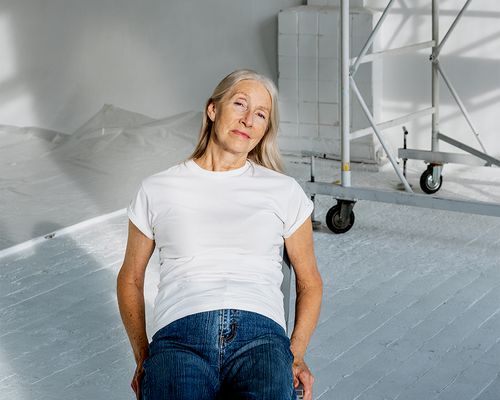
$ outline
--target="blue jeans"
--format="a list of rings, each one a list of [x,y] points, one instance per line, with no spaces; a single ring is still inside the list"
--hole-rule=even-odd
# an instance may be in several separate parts
[[[143,365],[145,371],[141,383],[142,400],[217,400],[221,399],[296,400],[296,395],[293,386],[293,376],[292,371],[293,355],[290,349],[290,341],[282,327],[271,319],[253,312],[233,309],[225,309],[194,314],[177,320],[157,331],[149,345],[149,355]]]

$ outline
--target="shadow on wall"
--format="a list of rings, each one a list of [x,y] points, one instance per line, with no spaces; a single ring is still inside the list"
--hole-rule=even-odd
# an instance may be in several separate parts
[[[128,342],[119,314],[116,297],[116,277],[120,266],[112,262],[108,264],[94,257],[93,252],[102,254],[106,244],[97,244],[97,248],[84,249],[67,234],[34,247],[32,254],[19,259],[30,250],[2,259],[3,284],[8,291],[1,310],[0,353],[10,376],[0,376],[0,391],[12,399],[28,400],[33,398],[110,399],[132,398],[129,379],[135,367]],[[61,228],[45,220],[37,230],[52,230]]]
[[[56,0],[19,2],[8,0],[0,4],[0,48],[3,60],[0,75],[0,123],[15,125],[33,125],[69,133],[75,131],[88,116],[92,115],[104,104],[110,104],[157,118],[202,108],[206,97],[220,79],[235,68],[247,67],[256,69],[277,79],[276,34],[278,9],[303,4],[303,0],[278,0],[269,4],[254,0],[199,2],[149,0],[139,3],[132,0],[107,0],[100,2],[63,2]],[[7,121],[30,121],[17,123]]]
[[[278,14],[267,18],[259,23],[258,35],[260,39],[259,39],[266,64],[267,70],[272,71],[271,78],[276,84],[278,80],[277,61],[277,49],[278,27]],[[274,40],[270,42],[269,38],[274,38]]]
[[[124,16],[126,12],[134,12],[133,1],[121,5],[123,13],[117,13],[116,3],[112,1],[101,2],[93,8],[87,4],[75,1],[65,5],[58,1],[32,2],[8,2],[0,6],[0,32],[4,34],[0,42],[5,51],[9,80],[5,81],[0,74],[0,103],[5,105],[0,110],[0,123],[17,120],[70,133],[88,116],[94,114],[102,104],[116,100],[115,105],[130,99],[126,94],[135,93],[132,102],[143,104],[145,99],[151,92],[139,71],[148,71],[150,79],[169,72],[159,70],[158,53],[153,50],[141,30]],[[145,90],[138,90],[137,82],[144,81]]]

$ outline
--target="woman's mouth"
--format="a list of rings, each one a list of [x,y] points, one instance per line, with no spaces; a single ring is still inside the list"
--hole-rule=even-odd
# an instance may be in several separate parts
[[[231,131],[235,134],[236,134],[244,138],[249,139],[250,137],[250,136],[243,132],[236,130]]]

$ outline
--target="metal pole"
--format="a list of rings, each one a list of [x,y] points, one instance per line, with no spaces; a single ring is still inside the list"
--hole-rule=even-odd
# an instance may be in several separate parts
[[[497,203],[491,203],[475,201],[443,198],[421,194],[396,191],[392,190],[376,189],[368,187],[353,187],[347,188],[327,182],[305,182],[305,191],[312,192],[334,197],[340,199],[364,200],[427,208],[457,212],[460,212],[500,217],[500,205]]]
[[[413,192],[409,184],[406,179],[403,175],[398,166],[396,161],[390,152],[375,122],[361,94],[358,89],[356,84],[353,78],[351,76],[350,81],[353,92],[357,98],[363,110],[382,146],[399,178],[403,184],[406,191],[410,193]]]
[[[472,0],[467,0],[466,2],[460,11],[441,42],[437,48],[434,55],[436,57],[438,57],[440,53],[442,48],[455,28],[460,19]]]
[[[340,114],[341,140],[341,182],[342,186],[347,187],[351,186],[350,159],[350,120],[349,116],[350,112],[350,96],[349,73],[350,60],[349,25],[349,0],[341,0],[340,6],[341,44],[341,70],[340,89],[341,93]]]
[[[473,123],[469,114],[455,89],[447,77],[442,68],[439,62],[436,65],[440,74],[449,90],[463,114],[471,129],[482,149],[485,154],[488,154],[482,142],[479,137],[479,134]]]
[[[403,141],[403,149],[407,149],[407,138],[408,132],[405,126],[402,127],[404,135],[403,136],[404,140]],[[403,175],[406,179],[406,172],[407,158],[403,158]]]
[[[373,41],[376,34],[379,30],[387,15],[389,10],[393,4],[394,0],[390,0],[388,4],[384,10],[375,27],[372,31],[367,41],[360,52],[354,64],[351,69],[351,76],[355,76],[358,68],[363,58],[366,54]]]
[[[432,64],[432,107],[434,108],[434,112],[432,116],[432,130],[431,151],[439,151],[438,132],[439,134],[439,74],[437,64],[438,60],[439,30],[439,15],[438,0],[432,0],[432,38],[435,44],[432,50],[432,54],[431,58]]]

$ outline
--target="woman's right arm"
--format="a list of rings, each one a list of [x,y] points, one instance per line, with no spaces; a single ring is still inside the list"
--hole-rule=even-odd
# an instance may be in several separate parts
[[[142,369],[142,362],[148,357],[148,340],[146,332],[144,296],[144,285],[145,271],[155,247],[155,241],[148,238],[129,220],[128,229],[128,237],[124,261],[117,278],[117,295],[120,314],[133,350],[138,369]]]

